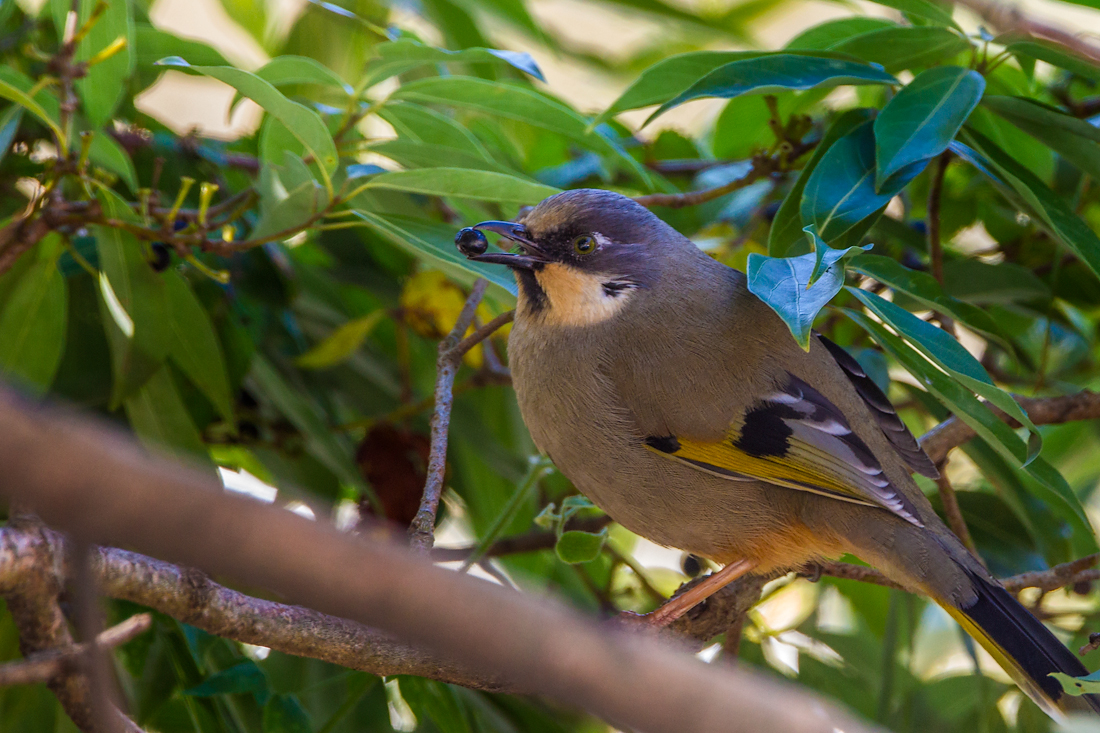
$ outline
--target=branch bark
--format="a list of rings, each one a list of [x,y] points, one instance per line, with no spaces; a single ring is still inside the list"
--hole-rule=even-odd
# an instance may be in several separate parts
[[[331,528],[280,509],[226,494],[214,478],[143,453],[134,443],[71,414],[30,408],[5,391],[0,393],[0,493],[13,501],[27,503],[49,522],[74,534],[80,541],[130,546],[220,575],[241,579],[322,611],[372,624],[437,652],[483,674],[495,673],[515,687],[580,706],[614,723],[657,733],[780,730],[860,733],[872,729],[811,694],[745,670],[714,668],[652,639],[632,638],[592,623],[546,599],[537,599],[433,566],[403,549],[340,534]]]

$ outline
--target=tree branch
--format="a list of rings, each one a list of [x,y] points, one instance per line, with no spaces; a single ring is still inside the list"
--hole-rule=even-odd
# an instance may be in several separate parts
[[[1094,62],[1100,62],[1100,48],[1088,42],[1064,29],[1030,17],[1013,3],[994,0],[955,0],[956,4],[970,9],[991,25],[1004,32],[1015,31],[1051,40]]]
[[[505,322],[499,317],[463,341],[463,337],[475,318],[477,308],[488,285],[487,279],[479,278],[475,283],[453,329],[439,344],[433,418],[431,420],[431,442],[425,487],[419,509],[408,530],[411,545],[415,551],[426,555],[434,545],[434,528],[444,482],[450,418],[453,401],[454,382],[462,356],[478,341],[469,341],[480,335],[479,342],[493,332],[485,329],[501,320],[497,328]]]
[[[21,569],[20,583],[0,588],[19,634],[21,653],[28,659],[40,653],[72,649],[74,642],[59,603],[61,584],[54,571],[53,558],[45,551],[47,531],[33,520],[18,517],[10,523],[22,529],[22,536],[37,538],[37,543],[16,549],[9,543],[10,535],[0,535],[0,552],[12,556],[12,566]],[[46,683],[77,728],[86,733],[113,733],[117,723],[128,733],[142,733],[131,720],[115,708],[110,711],[117,717],[104,726],[102,720],[96,716],[87,675],[74,672],[53,677]]]
[[[12,501],[29,503],[44,519],[91,543],[126,545],[197,567],[210,574],[238,578],[330,614],[361,620],[431,649],[485,675],[493,673],[515,687],[580,706],[618,725],[658,733],[781,730],[793,732],[870,731],[870,726],[849,717],[818,697],[748,670],[712,667],[652,639],[631,637],[596,625],[546,599],[533,597],[433,566],[407,550],[339,533],[322,523],[224,492],[214,477],[144,453],[136,444],[72,414],[29,408],[9,393],[0,392],[0,493]]]
[[[936,479],[936,483],[945,516],[952,531],[978,561],[982,561],[961,511],[956,493],[946,474],[946,460],[937,466],[941,475]]]
[[[1012,395],[1036,425],[1055,424],[1100,418],[1100,393],[1084,390],[1073,395],[1037,398]],[[927,431],[920,439],[920,444],[935,464],[941,463],[952,449],[972,439],[976,434],[970,426],[953,416]],[[1019,427],[1019,423],[993,405],[985,403],[997,416],[1014,427]]]
[[[88,644],[76,644],[68,648],[37,653],[24,660],[0,665],[0,687],[44,683],[64,674],[72,674],[78,670],[80,658],[87,654]],[[152,619],[149,614],[143,613],[132,616],[101,633],[96,639],[96,645],[103,649],[111,649],[127,642],[151,628]]]

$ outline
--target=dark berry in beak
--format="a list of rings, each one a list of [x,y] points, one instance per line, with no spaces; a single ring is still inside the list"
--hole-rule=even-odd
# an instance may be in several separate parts
[[[471,227],[460,229],[455,238],[455,243],[458,249],[464,256],[469,257],[475,256],[483,254],[487,251],[488,245],[487,239],[484,233]]]

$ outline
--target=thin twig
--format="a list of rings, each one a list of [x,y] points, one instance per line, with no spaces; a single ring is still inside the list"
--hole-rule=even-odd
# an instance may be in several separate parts
[[[962,513],[955,490],[946,473],[946,461],[937,466],[940,475],[936,482],[937,487],[947,522],[952,531],[974,556],[981,561],[981,557],[978,552]]]
[[[444,481],[450,417],[453,403],[453,386],[462,354],[471,348],[473,344],[466,345],[463,337],[473,321],[477,309],[488,285],[487,279],[479,278],[475,283],[453,329],[439,344],[435,396],[435,408],[431,424],[431,444],[426,482],[420,506],[408,530],[411,545],[414,551],[424,554],[429,552],[434,543],[434,528]]]
[[[78,671],[80,658],[87,653],[88,644],[76,644],[68,648],[48,651],[35,654],[23,660],[0,665],[0,687],[44,683],[64,674],[69,674]],[[118,624],[100,633],[96,639],[96,645],[101,649],[111,649],[127,642],[148,630],[153,622],[149,613],[141,613],[130,617]]]
[[[956,4],[972,10],[992,26],[1006,32],[1015,31],[1048,39],[1064,46],[1070,50],[1095,62],[1100,62],[1100,48],[1092,44],[1062,28],[1035,19],[1027,15],[1016,4],[994,0],[955,0]]]
[[[671,208],[681,208],[698,205],[714,200],[728,194],[746,187],[760,179],[771,175],[776,169],[774,162],[771,158],[761,156],[754,159],[752,168],[743,176],[723,185],[703,190],[674,194],[652,194],[633,197],[636,202],[646,207],[652,207],[659,206]]]
[[[1072,395],[1039,398],[1012,395],[1035,425],[1055,424],[1100,418],[1100,393],[1085,390]],[[941,463],[952,449],[972,439],[977,434],[970,426],[955,417],[951,417],[932,428],[921,437],[920,444],[934,463]],[[993,405],[986,403],[989,408],[1002,420],[1014,427],[1019,427],[1019,423]]]

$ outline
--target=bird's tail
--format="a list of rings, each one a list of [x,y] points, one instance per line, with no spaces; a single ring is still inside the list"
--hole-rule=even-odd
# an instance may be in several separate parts
[[[1100,695],[1071,696],[1064,692],[1062,686],[1051,674],[1061,673],[1074,677],[1086,676],[1088,672],[1081,662],[1034,616],[1000,585],[968,571],[978,599],[968,607],[960,608],[948,603],[941,604],[955,619],[1002,667],[1029,697],[1052,717],[1059,718],[1066,712],[1091,711],[1100,715]]]

